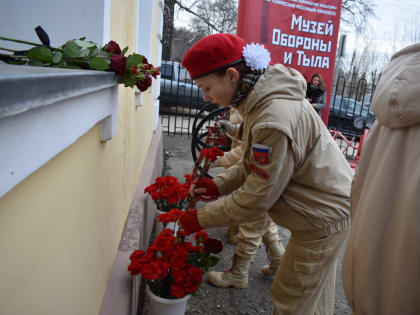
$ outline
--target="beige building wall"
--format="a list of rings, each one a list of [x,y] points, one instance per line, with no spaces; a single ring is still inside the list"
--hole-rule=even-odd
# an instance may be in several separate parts
[[[135,106],[134,90],[120,85],[119,92],[118,127],[116,134],[110,141],[100,142],[100,128],[97,124],[77,141],[35,172],[0,199],[0,314],[52,314],[98,314],[107,285],[126,220],[153,134],[153,93],[145,92],[142,106]],[[136,47],[137,0],[111,0],[111,39],[117,41],[122,47],[129,46],[131,50]]]

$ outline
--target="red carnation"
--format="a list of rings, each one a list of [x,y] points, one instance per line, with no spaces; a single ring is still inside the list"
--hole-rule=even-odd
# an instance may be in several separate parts
[[[132,261],[129,265],[128,268],[128,272],[129,270],[131,275],[136,275],[140,273],[141,271],[142,264],[136,261]]]
[[[216,160],[218,156],[222,156],[225,154],[220,149],[216,147],[213,147],[209,149],[205,148],[203,148],[200,153],[200,156],[205,157],[207,157],[212,162],[216,161]]]
[[[197,267],[191,267],[188,272],[191,278],[192,283],[193,282],[197,282],[201,283],[202,279],[203,272],[202,269],[201,269]]]
[[[188,253],[185,249],[178,247],[174,254],[170,259],[169,261],[171,269],[172,268],[182,268],[182,267],[185,263],[188,257]]]
[[[204,247],[199,245],[200,246],[193,246],[191,242],[186,242],[184,243],[185,249],[189,252],[194,252],[198,253],[203,252],[205,251]]]
[[[177,232],[177,236],[181,238],[185,238],[187,234],[186,233],[185,231],[180,230]]]
[[[144,278],[148,280],[152,280],[157,279],[159,271],[159,265],[155,262],[154,261],[144,265],[141,269],[141,273]]]
[[[221,241],[216,239],[210,238],[208,238],[204,243],[206,250],[212,253],[216,254],[220,253],[223,249],[223,245]]]
[[[142,250],[138,250],[134,251],[130,256],[130,259],[131,261],[139,259],[143,257],[146,253]]]
[[[157,218],[159,222],[166,224],[170,222],[174,222],[168,214],[169,213],[163,213],[159,215],[158,214]]]
[[[179,282],[177,283],[184,281],[185,277],[186,279],[187,274],[186,270],[182,269],[178,269],[173,271],[172,276],[174,278],[175,282]]]
[[[151,262],[152,261],[156,258],[156,256],[155,252],[147,252],[149,253],[137,260],[137,261],[142,264]]]
[[[103,47],[103,51],[104,50],[110,53],[117,54],[121,54],[121,50],[118,44],[114,41],[111,41]]]
[[[208,238],[208,233],[203,230],[201,231],[200,231],[196,233],[195,232],[194,239],[199,243],[204,243]]]
[[[171,287],[171,295],[177,298],[181,298],[185,297],[186,293],[185,289],[179,284],[178,283],[174,283]]]
[[[169,269],[169,264],[167,262],[163,261],[158,261],[156,262],[157,268],[157,278],[160,279],[164,278],[168,273]]]
[[[122,55],[114,55],[111,57],[111,61],[110,68],[119,75],[123,76],[125,74],[126,70],[126,57]]]
[[[215,154],[217,156],[223,156],[224,154],[224,152],[217,147],[213,147],[209,149],[213,152],[211,153]]]
[[[226,136],[222,136],[224,137],[221,137],[214,139],[213,145],[216,146],[225,146],[229,145],[229,138]]]

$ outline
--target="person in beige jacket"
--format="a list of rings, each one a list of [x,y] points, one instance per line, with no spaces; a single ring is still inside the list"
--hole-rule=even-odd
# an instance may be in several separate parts
[[[223,120],[218,123],[225,129],[225,133],[231,140],[231,151],[225,152],[223,156],[219,157],[212,165],[213,168],[218,167],[228,168],[233,165],[237,163],[241,159],[242,155],[241,140],[236,136],[238,135],[240,126],[242,122],[242,118],[237,110],[233,108],[230,109],[229,121]],[[227,231],[227,235],[228,241],[232,244],[237,245],[238,241],[237,238],[237,234],[239,231],[239,226],[229,226]]]
[[[372,102],[372,108],[377,119],[368,135],[356,171],[351,191],[351,208],[352,224],[343,262],[342,273],[344,289],[350,306],[356,315],[373,314],[390,315],[401,314],[408,315],[420,314],[420,187],[419,183],[420,173],[419,163],[420,159],[420,44],[405,48],[393,56],[389,65],[380,78]]]
[[[318,115],[306,99],[306,83],[304,77],[297,71],[279,64],[269,66],[269,53],[261,45],[247,44],[239,37],[229,34],[215,34],[202,38],[185,55],[182,63],[203,92],[204,99],[225,106],[235,107],[244,119],[242,137],[244,153],[241,162],[229,168],[213,180],[204,177],[190,189],[193,194],[209,196],[224,196],[200,209],[186,211],[179,221],[186,234],[212,227],[236,225],[248,221],[264,212],[268,213],[275,223],[291,231],[291,236],[280,266],[276,273],[271,292],[275,314],[333,314],[335,277],[337,256],[345,240],[349,226],[349,197],[352,172],[342,153]],[[236,256],[234,267],[230,272],[238,275],[247,270],[251,260]]]
[[[281,241],[277,226],[272,220],[266,212],[262,212],[250,221],[237,226],[230,226],[227,233],[229,241],[237,245],[235,255],[245,259],[253,260],[262,241],[264,243],[270,264],[262,267],[261,272],[266,276],[273,276],[280,265],[282,257],[285,251]],[[232,141],[232,149],[216,160],[213,166],[217,167],[221,166],[227,169],[239,162],[243,154],[242,144],[238,137],[242,118],[239,113],[235,108],[231,108],[230,113],[230,121],[219,121]],[[211,271],[208,274],[207,280],[215,286],[224,287],[246,288],[248,284],[248,278],[249,270],[244,269],[241,273],[237,274],[227,271],[223,272]],[[230,269],[235,270],[235,265]],[[237,260],[233,259],[234,265]]]

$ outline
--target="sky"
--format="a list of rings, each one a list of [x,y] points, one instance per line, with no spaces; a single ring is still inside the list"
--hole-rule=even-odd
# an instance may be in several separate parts
[[[362,35],[358,35],[353,31],[342,32],[347,34],[347,40],[346,45],[345,56],[348,64],[352,53],[355,48],[361,50],[370,45],[371,49],[381,53],[379,58],[382,60],[373,66],[379,71],[387,65],[391,56],[397,51],[413,43],[413,34],[417,33],[417,42],[420,38],[420,2],[413,0],[401,0],[397,1],[391,0],[375,0],[376,5],[375,10],[376,17],[370,18],[368,27],[366,33]]]
[[[401,0],[397,1],[389,0],[376,0],[376,8],[375,10],[378,17],[377,19],[372,19],[371,22],[375,29],[378,33],[378,37],[383,37],[384,33],[392,34],[395,29],[401,28],[405,24],[417,19],[418,24],[420,21],[420,2],[413,0]],[[420,26],[419,24],[416,25]]]
[[[413,0],[401,0],[397,1],[391,0],[375,0],[376,6],[375,11],[376,17],[372,17],[369,21],[370,25],[365,36],[376,40],[385,44],[381,47],[385,50],[387,45],[385,43],[390,41],[397,42],[398,48],[407,44],[407,36],[412,35],[414,31],[409,31],[409,28],[416,27],[418,34],[420,31],[420,2]],[[355,36],[353,36],[353,40],[355,40]]]

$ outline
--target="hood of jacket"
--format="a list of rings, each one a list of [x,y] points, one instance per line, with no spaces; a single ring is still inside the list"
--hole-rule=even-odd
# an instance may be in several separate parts
[[[263,75],[261,75],[250,93],[236,108],[243,114],[251,112],[256,104],[268,102],[269,101],[278,98],[294,100],[301,100],[305,98],[307,84],[301,73],[294,69],[286,67],[280,64],[278,64],[269,67]]]
[[[405,128],[420,123],[420,44],[416,44],[405,48],[393,55],[389,65],[383,73],[377,85],[372,101],[372,109],[375,114],[377,120],[383,125],[390,128]]]

